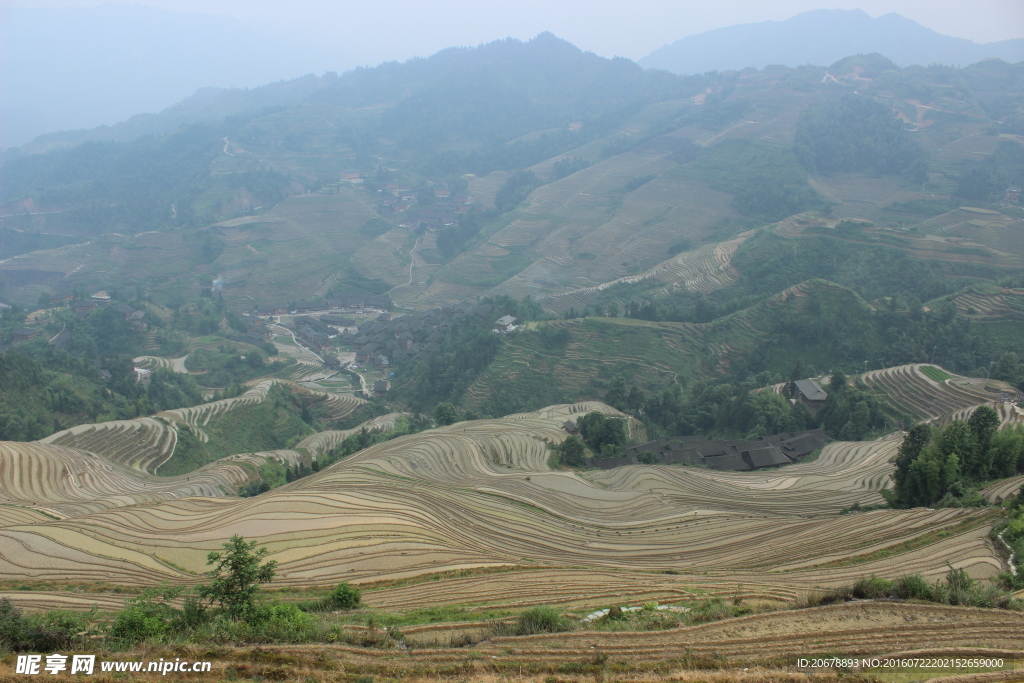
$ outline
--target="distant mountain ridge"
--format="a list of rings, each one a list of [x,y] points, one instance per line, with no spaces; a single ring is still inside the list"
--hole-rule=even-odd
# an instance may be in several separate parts
[[[770,21],[732,26],[686,37],[656,50],[638,61],[645,68],[658,68],[681,74],[698,74],[710,71],[739,70],[750,67],[761,68],[775,64],[793,67],[805,64],[828,65],[852,54],[880,53],[901,67],[939,63],[964,66],[990,58],[998,58],[1011,63],[1024,62],[1024,38],[982,44],[941,34],[893,12],[874,19],[861,10],[822,10],[804,12],[784,21]]]

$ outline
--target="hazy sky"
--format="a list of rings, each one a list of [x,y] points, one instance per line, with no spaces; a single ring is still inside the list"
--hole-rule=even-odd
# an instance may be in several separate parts
[[[620,56],[638,60],[665,44],[717,28],[769,20],[781,21],[812,9],[860,9],[874,18],[894,11],[937,32],[982,43],[1024,37],[1024,0],[386,0],[143,0],[115,4],[98,0],[0,0],[0,147],[22,144],[44,132],[111,124],[139,113],[160,111],[204,87],[253,87],[284,79],[430,55],[446,47],[471,46],[508,37],[526,40],[546,31],[604,57]]]
[[[584,49],[605,56],[623,56],[637,60],[660,46],[691,34],[741,23],[784,19],[804,11],[821,8],[861,9],[875,17],[893,11],[943,34],[985,42],[1024,37],[1024,0],[751,0],[390,0],[383,2],[364,0],[143,0],[138,3],[168,10],[226,15],[262,26],[282,26],[318,39],[337,43],[337,55],[349,63],[324,66],[337,69],[428,55],[451,45],[472,45],[504,37],[529,38],[546,29]],[[47,7],[67,6],[86,7],[104,4],[93,0],[0,0],[0,6]]]

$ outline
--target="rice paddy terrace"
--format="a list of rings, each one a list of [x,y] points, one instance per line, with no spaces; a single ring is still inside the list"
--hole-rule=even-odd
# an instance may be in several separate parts
[[[731,265],[732,254],[753,232],[745,232],[733,239],[718,243],[706,245],[697,249],[679,254],[653,267],[639,275],[627,276],[597,285],[550,296],[543,300],[544,309],[560,315],[574,307],[580,310],[599,292],[617,284],[645,282],[655,282],[663,285],[648,294],[655,298],[679,289],[708,293],[727,286],[735,280],[738,274]]]
[[[971,286],[953,296],[952,300],[961,314],[971,316],[973,320],[986,321],[1010,320],[1017,321],[1024,321],[1024,290],[980,284]]]
[[[994,576],[1004,565],[986,537],[991,513],[977,510],[883,510],[837,517],[840,508],[879,502],[898,436],[873,442],[829,444],[818,461],[767,472],[727,473],[679,467],[641,466],[582,473],[549,469],[549,446],[566,438],[560,426],[567,418],[596,409],[614,415],[608,406],[592,403],[562,405],[500,419],[464,422],[380,443],[310,476],[249,499],[223,497],[223,491],[243,478],[244,468],[234,455],[182,478],[154,478],[94,454],[52,444],[3,444],[0,474],[5,496],[0,534],[0,578],[11,580],[66,580],[142,586],[166,581],[190,584],[200,579],[207,553],[235,533],[261,541],[279,564],[280,586],[328,585],[342,579],[364,583],[475,568],[505,568],[500,573],[430,583],[445,588],[435,599],[480,604],[505,598],[504,593],[480,586],[524,579],[514,598],[521,603],[602,599],[634,576],[648,576],[627,593],[641,595],[734,590],[740,583],[749,594],[784,601],[815,586],[845,583],[868,573],[889,576],[918,571],[932,578],[945,572],[947,560],[977,576]],[[368,589],[369,604],[398,604],[411,589]],[[565,572],[566,566],[591,568],[586,572]]]
[[[110,461],[124,465],[140,472],[156,473],[159,467],[171,458],[177,445],[179,427],[189,429],[201,442],[209,442],[210,436],[204,428],[226,413],[243,406],[257,404],[266,399],[270,388],[276,384],[282,384],[295,391],[311,396],[322,397],[325,412],[331,419],[340,419],[351,413],[366,401],[353,396],[318,392],[283,381],[270,379],[255,382],[253,386],[239,396],[190,407],[160,412],[151,417],[76,426],[45,437],[38,443],[65,446],[99,455]]]
[[[932,365],[924,364],[911,364],[873,371],[860,375],[859,380],[869,387],[887,396],[889,402],[920,420],[931,421],[942,421],[946,419],[965,419],[974,408],[982,404],[993,404],[1001,393],[1014,391],[1010,385],[1000,381],[958,376]],[[996,406],[1003,418],[1003,424],[1021,420],[1021,411],[1008,404]]]

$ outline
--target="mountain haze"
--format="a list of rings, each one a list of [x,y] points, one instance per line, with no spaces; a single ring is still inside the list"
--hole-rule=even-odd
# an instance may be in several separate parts
[[[281,27],[272,33],[229,17],[209,14],[171,12],[151,7],[112,3],[89,8],[8,7],[2,10],[4,37],[0,52],[4,68],[0,73],[3,102],[0,106],[0,146],[20,145],[43,133],[113,124],[144,112],[157,112],[206,87],[251,87],[315,71],[319,73],[351,64],[341,56],[345,48],[321,45],[299,39]]]
[[[851,54],[880,53],[900,66],[940,64],[965,66],[988,58],[998,58],[1011,63],[1024,61],[1024,40],[1018,39],[981,44],[965,39],[942,35],[894,12],[874,19],[861,10],[822,9],[802,13],[784,21],[769,21],[732,26],[689,36],[654,51],[638,61],[643,67],[663,69],[682,74],[704,73],[709,71],[738,70],[750,67],[761,68],[774,64],[796,67],[804,64],[829,65]]]

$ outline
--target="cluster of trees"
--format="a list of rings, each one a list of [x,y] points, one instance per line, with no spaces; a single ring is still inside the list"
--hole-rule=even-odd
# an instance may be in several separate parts
[[[688,176],[734,195],[733,206],[741,213],[762,222],[776,221],[796,213],[813,210],[828,210],[828,205],[807,182],[806,173],[792,150],[744,138],[723,141],[699,153],[695,161],[681,172]]]
[[[77,424],[139,417],[164,410],[195,405],[202,402],[202,390],[191,376],[164,370],[153,371],[148,384],[136,383],[130,362],[126,357],[109,363],[111,378],[104,383],[93,364],[79,357],[55,349],[43,349],[35,358],[18,351],[9,351],[0,355],[0,440],[27,441],[36,440]]]
[[[559,464],[578,469],[586,466],[586,458],[590,455],[597,457],[616,457],[621,455],[621,448],[627,441],[626,421],[621,418],[609,417],[597,411],[593,411],[576,420],[581,436],[571,435],[554,448]]]
[[[999,431],[1000,420],[997,412],[989,406],[981,406],[975,410],[967,421],[956,420],[943,427],[932,427],[924,424],[912,426],[900,448],[893,477],[896,486],[888,496],[890,504],[897,507],[973,504],[982,502],[977,494],[972,494],[972,485],[994,478],[1008,477],[1024,470],[1024,429],[1019,426]]]
[[[1019,388],[1024,392],[1024,367],[1021,366],[1017,354],[1010,350],[1002,355],[998,361],[992,366],[991,373],[991,377],[998,380],[1004,381]]]
[[[271,373],[284,367],[284,361],[269,362],[263,350],[256,348],[244,351],[240,351],[229,345],[222,345],[216,350],[198,348],[190,353],[186,362],[189,370],[203,373],[199,376],[205,386],[225,386],[234,382],[239,382]]]
[[[210,437],[208,441],[200,441],[187,426],[177,428],[178,441],[172,458],[161,466],[160,473],[167,476],[184,474],[215,460],[235,453],[268,451],[289,448],[302,438],[331,425],[314,421],[304,398],[289,391],[280,385],[275,385],[261,402],[236,407],[232,410],[224,413],[203,428]]]
[[[996,148],[993,153],[961,174],[957,181],[955,192],[957,196],[972,200],[987,202],[997,201],[1002,198],[1006,190],[1011,187],[1024,188],[1024,145],[1014,142],[1001,142]]]
[[[862,440],[884,428],[887,419],[883,404],[867,391],[849,385],[846,376],[841,372],[836,372],[830,378],[827,399],[814,417],[813,424],[822,427],[832,436],[840,440]],[[795,388],[790,390],[790,396],[795,395]],[[797,369],[794,374],[803,374]]]
[[[544,183],[530,170],[520,170],[509,176],[499,190],[495,197],[495,204],[498,210],[503,213],[515,208],[536,188]]]
[[[443,402],[460,403],[468,386],[493,362],[502,341],[493,331],[493,321],[506,314],[514,316],[521,322],[549,317],[538,304],[529,297],[519,300],[506,296],[482,299],[480,303],[493,304],[489,317],[464,316],[454,322],[441,340],[440,349],[433,354],[428,362],[408,364],[398,369],[394,394],[417,410],[426,410]]]
[[[5,217],[8,226],[19,223],[25,223],[25,229],[17,229],[5,226],[0,228],[0,260],[16,255],[43,249],[51,249],[68,244],[74,244],[86,241],[84,236],[61,235],[48,233],[42,233],[32,229],[31,218],[26,212],[22,221],[18,221],[16,217]]]
[[[377,429],[369,430],[365,427],[347,437],[327,452],[309,462],[283,467],[283,472],[279,472],[276,463],[267,462],[260,471],[259,476],[246,484],[239,491],[239,495],[243,497],[257,496],[285,483],[289,483],[314,474],[348,456],[374,445],[402,436],[419,432],[432,427],[430,420],[422,415],[410,416],[401,416],[396,419],[394,428],[389,430]]]
[[[1015,573],[1009,572],[1001,577],[1008,588],[1018,590],[1024,587],[1024,572],[1020,571],[1021,558],[1024,557],[1024,484],[1011,500],[1005,502],[1009,518],[1006,523],[1005,529],[999,529],[998,525],[993,531],[997,535],[1000,531],[1004,540],[1011,546],[1019,570]]]
[[[889,296],[897,309],[919,316],[923,313],[922,302],[953,293],[962,287],[966,278],[990,278],[995,272],[987,268],[912,258],[903,250],[883,245],[867,245],[828,235],[806,235],[798,240],[788,239],[770,231],[763,231],[744,242],[733,256],[732,263],[741,276],[733,285],[708,295],[698,292],[681,291],[655,298],[647,294],[654,286],[642,284],[621,284],[607,289],[589,305],[591,310],[622,303],[625,316],[648,320],[688,322],[708,322],[768,299],[789,287],[816,278],[848,287],[868,301]]]
[[[795,134],[795,151],[802,164],[812,173],[866,172],[881,174],[905,174],[916,182],[925,182],[927,169],[924,150],[904,129],[903,122],[894,117],[891,107],[865,96],[847,95],[838,102],[807,107],[801,116]]]
[[[884,428],[887,418],[883,405],[871,394],[848,384],[847,378],[840,371],[833,375],[828,386],[829,397],[816,415],[812,415],[802,402],[791,403],[787,398],[791,390],[782,395],[769,391],[754,391],[761,387],[779,382],[780,378],[772,373],[762,372],[735,383],[721,381],[712,383],[696,382],[686,392],[678,383],[650,397],[634,384],[627,392],[625,380],[621,377],[613,380],[604,398],[606,403],[642,419],[651,435],[683,436],[696,434],[751,439],[778,433],[823,427],[833,438],[845,440],[860,440],[876,434]],[[804,376],[799,363],[790,374],[793,380]]]
[[[621,448],[626,442],[627,438],[626,421],[620,418],[609,417],[597,411],[592,411],[579,419],[577,423],[581,437],[590,449],[601,457],[615,457],[620,455]]]
[[[445,228],[438,233],[436,243],[443,259],[448,261],[454,258],[465,250],[483,227],[496,218],[496,213],[492,210],[482,212],[471,212],[467,214],[460,215],[456,225]]]
[[[591,164],[588,160],[575,157],[568,157],[555,162],[552,167],[554,179],[560,179],[568,176],[578,171],[588,168]]]
[[[692,95],[706,87],[706,77],[680,77],[661,71],[645,71],[629,60],[599,58],[547,33],[525,43],[513,40],[496,41],[473,49],[448,49],[426,59],[351,71],[309,99],[349,107],[362,107],[372,103],[390,103],[379,122],[351,126],[344,139],[365,153],[379,151],[385,137],[394,139],[415,166],[438,173],[475,173],[482,176],[493,170],[523,168],[577,146],[621,122],[627,116],[652,101]],[[570,121],[584,122],[583,131],[567,131]],[[555,128],[560,129],[522,141],[524,135]]]

